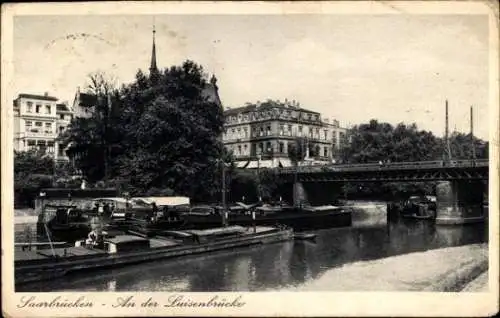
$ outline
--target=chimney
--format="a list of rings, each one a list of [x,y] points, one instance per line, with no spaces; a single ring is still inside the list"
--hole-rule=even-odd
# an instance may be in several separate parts
[[[48,92],[44,92],[44,96],[47,97],[48,97]]]

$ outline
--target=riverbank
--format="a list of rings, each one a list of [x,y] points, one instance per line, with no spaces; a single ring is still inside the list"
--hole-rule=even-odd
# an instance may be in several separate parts
[[[294,291],[417,291],[449,292],[464,291],[486,291],[488,282],[487,276],[488,264],[488,244],[473,244],[459,247],[452,247],[407,254],[370,261],[362,261],[331,269],[317,279],[293,288]]]

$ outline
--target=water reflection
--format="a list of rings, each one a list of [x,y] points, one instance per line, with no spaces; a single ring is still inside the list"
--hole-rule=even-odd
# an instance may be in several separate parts
[[[427,221],[402,220],[387,224],[384,206],[377,206],[370,209],[356,210],[351,228],[332,229],[317,231],[316,243],[305,241],[290,242],[219,252],[213,254],[132,266],[120,269],[73,275],[57,280],[23,286],[19,291],[52,291],[71,290],[94,291],[251,291],[282,288],[303,283],[316,278],[326,270],[348,263],[443,247],[462,245],[487,241],[487,225],[439,226]]]

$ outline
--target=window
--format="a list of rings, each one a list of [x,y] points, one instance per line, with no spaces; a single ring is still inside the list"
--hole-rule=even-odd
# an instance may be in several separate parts
[[[37,142],[38,150],[42,151],[40,152],[45,152],[46,150],[46,141],[44,140],[38,140]]]
[[[47,151],[51,153],[55,152],[54,151],[54,141],[48,141],[47,144]]]
[[[279,144],[279,151],[280,153],[284,153],[284,144],[285,143],[281,142]]]
[[[287,129],[288,127],[288,135],[291,136],[292,134],[292,126],[290,125],[288,125]]]
[[[41,104],[36,104],[36,113],[40,113]]]
[[[246,154],[247,156],[248,152],[247,153],[248,148],[246,144],[244,146],[244,154]]]
[[[35,122],[35,126],[38,127],[42,127],[42,122]]]
[[[266,146],[266,150],[267,152],[271,152],[272,148],[271,142],[267,142]]]
[[[58,156],[62,157],[66,154],[64,154],[64,149],[61,147],[59,147],[58,150]]]
[[[33,103],[29,101],[27,103],[27,107],[26,112],[28,113],[32,113],[33,111]]]
[[[324,130],[324,140],[327,140],[328,138],[328,130]]]
[[[231,139],[234,139],[235,133],[235,129],[231,129]]]
[[[326,147],[324,147],[324,157],[328,157],[328,148]]]
[[[35,146],[36,144],[35,140],[28,140],[28,146]]]
[[[64,114],[60,114],[60,116],[59,116],[61,120],[64,120]]]
[[[319,128],[316,128],[315,133],[315,138],[319,139]]]
[[[241,155],[242,153],[242,149],[241,145],[238,145],[238,155]]]
[[[271,126],[267,126],[267,136],[270,136],[271,134]]]
[[[262,141],[260,144],[259,142],[258,153],[259,154],[261,154],[263,151],[263,146],[264,148]]]
[[[308,119],[310,122],[312,115],[311,114],[308,114]]]
[[[284,125],[280,125],[279,128],[279,134],[280,136],[284,135]]]
[[[302,126],[298,126],[298,136],[302,136],[302,131],[303,127]]]
[[[52,123],[45,123],[45,133],[52,133]]]
[[[244,130],[244,138],[248,138],[248,128],[245,127]]]
[[[264,136],[264,131],[263,127],[260,127],[260,132],[259,136]]]
[[[45,114],[51,114],[51,106],[49,105],[45,105]]]
[[[30,121],[26,121],[25,124],[25,130],[28,132],[30,132],[32,128],[32,122]]]
[[[59,129],[59,133],[62,134],[64,132],[65,128],[64,126],[60,126]]]

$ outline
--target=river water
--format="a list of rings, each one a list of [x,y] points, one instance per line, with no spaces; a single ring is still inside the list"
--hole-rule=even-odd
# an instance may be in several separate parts
[[[282,289],[300,285],[316,278],[329,269],[362,260],[372,260],[390,256],[438,248],[463,245],[488,241],[487,224],[459,226],[436,226],[432,222],[409,220],[387,223],[385,203],[363,205],[358,204],[353,214],[353,227],[322,230],[316,231],[317,235],[316,242],[302,241],[295,241],[218,252],[211,254],[130,266],[124,268],[77,274],[46,282],[35,283],[16,288],[16,291],[44,292],[53,291],[187,291],[195,292],[214,291],[261,291]]]

